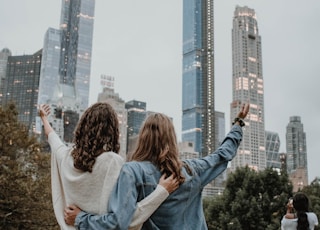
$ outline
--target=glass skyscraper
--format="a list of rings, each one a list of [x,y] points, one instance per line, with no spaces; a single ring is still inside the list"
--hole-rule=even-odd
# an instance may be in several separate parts
[[[3,82],[2,105],[4,105],[10,102],[14,102],[16,105],[19,113],[18,116],[18,120],[24,124],[30,132],[34,131],[35,127],[35,118],[37,115],[37,108],[38,92],[40,73],[41,64],[42,50],[39,51],[31,55],[9,56],[7,62],[6,75]]]
[[[277,169],[279,172],[281,169],[281,165],[279,149],[280,147],[280,139],[278,133],[269,131],[267,131],[265,132],[266,142],[266,149],[267,163],[267,167],[270,168]]]
[[[60,59],[59,71],[60,83],[63,84],[68,85],[74,88],[76,99],[79,104],[80,109],[86,109],[88,106],[89,95],[90,77],[91,66],[92,46],[94,16],[95,0],[70,0],[68,1],[62,0],[62,8],[60,24],[61,36]]]
[[[289,173],[290,173],[298,168],[305,168],[307,171],[307,160],[306,139],[306,135],[303,128],[303,124],[301,122],[301,118],[298,116],[292,116],[291,118],[290,116],[290,121],[287,126],[286,131],[286,140],[287,162],[287,169]]]
[[[60,30],[51,28],[49,28],[46,33],[43,46],[43,50],[41,70],[41,76],[39,84],[39,89],[38,104],[50,103],[54,97],[55,88],[57,88],[59,83],[59,72],[60,48],[61,44],[60,43],[60,37],[61,35]]]
[[[83,112],[88,106],[90,79],[92,48],[93,29],[95,0],[72,0],[68,1],[62,0],[61,16],[60,25],[60,29],[49,28],[45,36],[43,50],[43,54],[39,95],[39,104],[44,103],[48,103],[59,100],[65,95],[74,97],[74,101],[72,104],[77,105]]]
[[[49,119],[53,127],[60,137],[66,142],[70,142],[70,138],[79,118],[83,112],[89,105],[89,93],[91,65],[92,47],[94,16],[95,0],[62,0],[60,24],[60,29],[55,29],[49,28],[45,36],[43,50],[43,55],[39,93],[39,99],[38,104],[46,103],[50,105],[54,114]],[[40,127],[41,123],[39,117],[37,117],[37,131],[40,132]]]
[[[230,119],[234,119],[239,111],[241,104],[248,102],[250,105],[250,110],[248,115],[245,120],[246,125],[244,129],[243,140],[238,150],[237,156],[233,160],[231,164],[233,171],[238,167],[248,166],[256,170],[264,170],[266,167],[265,134],[264,105],[264,86],[262,68],[261,39],[258,29],[258,25],[255,11],[245,6],[243,7],[237,6],[234,12],[232,35],[232,58],[233,62],[232,77],[233,101],[231,107]]]
[[[183,0],[183,40],[182,95],[182,142],[192,142],[194,146],[194,151],[199,152],[203,157],[215,150],[215,120],[214,91],[214,49],[213,0]]]

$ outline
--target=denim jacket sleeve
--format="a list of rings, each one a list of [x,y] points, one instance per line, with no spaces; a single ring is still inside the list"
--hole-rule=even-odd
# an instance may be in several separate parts
[[[200,178],[201,186],[203,187],[213,180],[219,175],[227,168],[228,162],[232,160],[235,156],[238,148],[242,139],[242,129],[239,125],[234,125],[231,130],[227,135],[220,146],[216,151],[205,157],[199,159],[195,159],[187,160],[186,162],[191,165],[195,172],[194,173]]]
[[[122,168],[119,176],[118,181],[113,190],[110,196],[108,206],[108,213],[101,215],[95,215],[84,212],[83,211],[78,214],[75,221],[75,227],[80,230],[85,229],[117,229],[121,230],[128,229],[130,223],[135,210],[136,209],[137,191],[135,184],[134,172],[125,164]]]

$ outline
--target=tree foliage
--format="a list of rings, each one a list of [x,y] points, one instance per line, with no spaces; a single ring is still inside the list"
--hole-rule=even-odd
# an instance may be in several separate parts
[[[0,182],[1,186],[0,191],[0,229],[59,229],[53,211],[51,198],[50,177],[50,155],[46,153],[41,153],[39,144],[34,137],[30,137],[26,128],[22,123],[18,122],[17,117],[18,113],[14,104],[10,104],[0,109]]]
[[[242,230],[259,229],[263,230],[268,229],[279,229],[281,219],[285,211],[285,205],[289,197],[292,196],[292,185],[286,173],[279,174],[275,171],[271,169],[267,169],[263,171],[256,172],[248,167],[239,168],[233,173],[228,178],[225,189],[222,195],[211,199],[204,199],[204,210],[209,230],[210,229],[235,229]]]

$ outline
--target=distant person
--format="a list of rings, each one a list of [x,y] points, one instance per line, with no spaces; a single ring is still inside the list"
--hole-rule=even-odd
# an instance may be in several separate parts
[[[313,230],[316,225],[317,227],[318,223],[318,219],[315,213],[311,212],[309,212],[309,200],[308,198],[305,194],[301,193],[297,193],[293,198],[293,199],[288,201],[287,207],[287,211],[286,215],[282,218],[281,223],[281,229],[284,230]]]
[[[117,180],[120,170],[124,163],[123,158],[118,154],[120,146],[119,143],[119,134],[117,114],[109,104],[105,103],[95,103],[84,112],[75,129],[72,147],[67,147],[54,131],[48,121],[47,117],[50,113],[50,106],[41,104],[39,112],[44,126],[45,133],[51,148],[51,165],[52,197],[54,210],[56,218],[61,229],[74,229],[74,227],[66,224],[64,220],[64,208],[68,205],[75,204],[84,210],[91,213],[100,214],[106,212],[109,196]],[[137,206],[137,210],[131,222],[131,229],[140,229],[142,224],[171,192],[178,187],[178,182],[172,176],[165,179],[163,175],[159,182],[159,186],[155,185],[155,192],[145,199],[140,202]]]
[[[200,230],[207,229],[205,218],[203,211],[201,194],[204,187],[219,175],[227,168],[228,162],[232,160],[236,153],[242,139],[242,128],[245,124],[243,120],[247,115],[249,110],[249,104],[246,104],[241,107],[233,126],[219,148],[208,156],[202,158],[180,161],[175,130],[170,118],[164,114],[158,113],[149,115],[142,126],[139,134],[137,147],[132,156],[132,162],[126,162],[121,171],[116,185],[110,197],[108,207],[107,213],[102,215],[95,215],[89,212],[82,211],[73,205],[66,209],[66,220],[68,224],[74,224],[74,216],[76,216],[75,226],[79,229],[127,229],[135,209],[135,203],[151,193],[161,174],[173,175],[179,180],[180,184],[179,188],[170,195],[144,224],[142,229],[180,230],[181,229]]]

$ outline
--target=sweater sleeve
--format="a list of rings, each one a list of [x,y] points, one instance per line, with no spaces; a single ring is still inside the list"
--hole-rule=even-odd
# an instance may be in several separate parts
[[[51,154],[55,156],[54,157],[57,161],[59,165],[63,157],[65,157],[65,154],[69,152],[70,148],[65,145],[59,137],[53,130],[52,132],[50,132],[48,136],[48,140],[51,150]]]
[[[154,191],[144,199],[137,203],[137,207],[135,212],[131,223],[129,227],[129,230],[140,230],[143,224],[153,213],[169,195],[168,191],[163,187],[159,184]]]

